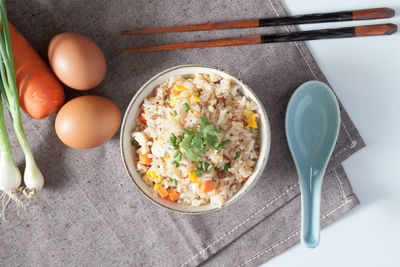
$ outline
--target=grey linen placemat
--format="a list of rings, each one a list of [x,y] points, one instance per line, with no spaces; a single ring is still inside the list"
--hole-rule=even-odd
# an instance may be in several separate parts
[[[33,266],[78,265],[90,266],[129,265],[142,266],[155,265],[168,266],[205,264],[211,266],[256,265],[281,252],[299,241],[300,209],[298,181],[284,135],[284,114],[288,100],[294,89],[304,82],[313,79],[327,82],[304,43],[272,44],[135,54],[121,54],[121,49],[136,46],[205,39],[289,30],[295,30],[289,27],[127,37],[118,35],[121,30],[139,28],[278,16],[286,13],[277,0],[235,1],[71,1],[36,0],[32,1],[7,1],[9,19],[27,37],[42,56],[46,57],[48,41],[57,33],[67,31],[82,33],[93,39],[105,52],[109,69],[106,78],[98,88],[87,92],[65,90],[69,98],[87,93],[106,96],[116,102],[123,112],[136,91],[144,82],[163,69],[177,65],[195,63],[217,66],[243,79],[262,100],[270,119],[272,140],[270,159],[260,180],[252,191],[232,205],[217,212],[201,215],[184,215],[164,210],[147,200],[135,187],[125,172],[120,157],[118,134],[101,147],[85,151],[71,149],[62,144],[54,133],[54,116],[38,121],[23,115],[24,126],[38,163],[46,178],[46,189],[31,201],[26,210],[21,210],[18,217],[16,210],[8,209],[7,221],[0,224],[0,263],[10,266],[28,265]],[[322,225],[329,224],[358,204],[340,163],[365,145],[347,114],[342,107],[342,121],[339,138],[324,180],[322,203]],[[23,166],[23,153],[15,148],[15,157],[18,164]],[[14,134],[9,133],[14,148],[18,146]],[[7,117],[7,125],[11,128]]]

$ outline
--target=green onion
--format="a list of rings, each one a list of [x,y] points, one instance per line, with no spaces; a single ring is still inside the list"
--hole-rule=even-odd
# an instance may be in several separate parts
[[[214,168],[214,164],[212,162],[208,167],[206,171],[209,172]]]
[[[166,105],[170,100],[170,98],[168,96],[167,99],[165,101]]]
[[[190,105],[189,107],[188,103],[184,103],[183,106],[183,108],[187,113],[190,109]]]
[[[177,180],[172,178],[170,178],[170,181],[173,182],[174,186],[177,186]]]
[[[179,149],[179,145],[178,144],[174,144],[173,146],[175,150]]]
[[[176,141],[176,136],[173,132],[171,135],[171,137],[173,137]]]
[[[240,157],[241,153],[240,151],[237,151],[235,156],[234,159],[236,160]]]
[[[182,152],[179,152],[177,158],[178,161],[181,161],[182,157]]]
[[[222,145],[221,144],[217,144],[214,148],[218,151],[221,149]]]
[[[172,164],[173,166],[177,168],[178,166],[179,168],[179,163],[177,161],[173,161]]]
[[[172,145],[174,147],[175,146],[175,142],[170,139],[169,138],[168,144]]]
[[[24,193],[30,196],[35,194],[37,190],[41,189],[44,184],[43,176],[36,163],[24,131],[21,120],[18,90],[16,83],[13,54],[12,49],[7,16],[5,5],[5,0],[0,0],[0,23],[1,27],[0,40],[0,73],[1,77],[0,88],[0,93],[3,97],[12,119],[14,129],[19,143],[25,155],[25,162],[24,181],[26,186]],[[7,147],[8,137],[4,131],[5,127],[4,120],[0,117],[0,137],[2,144],[0,150],[1,154],[1,167],[6,169],[0,169],[2,174],[0,180],[9,179],[4,177],[3,172],[14,168],[11,148]],[[4,173],[8,176],[9,173]],[[7,164],[11,164],[6,167]]]
[[[176,138],[175,138],[171,136],[169,139],[169,140],[173,146],[176,142]]]
[[[173,116],[176,117],[177,115],[177,111],[175,110],[173,110]]]
[[[199,177],[203,175],[202,174],[200,170],[196,169],[195,168],[194,173],[197,174],[195,175]]]
[[[198,166],[200,170],[204,170],[205,172],[205,164],[204,166],[205,163],[201,161],[199,161],[198,164]]]
[[[182,142],[184,137],[180,135],[180,136],[177,137],[177,142],[178,144]]]
[[[202,126],[206,126],[208,123],[207,118],[206,117],[202,117],[201,116],[200,121],[202,125]]]
[[[227,139],[228,140],[224,140],[221,144],[223,146],[225,146],[231,143],[231,140]]]
[[[193,132],[185,128],[184,127],[183,132],[184,134],[189,136],[194,134],[193,133]]]
[[[12,150],[5,124],[3,112],[3,108],[2,101],[0,95],[0,174],[1,172],[0,179],[0,190],[6,193],[11,197],[16,195],[12,192],[19,187],[21,183],[21,174],[13,158]]]
[[[140,144],[134,139],[132,139],[131,144],[136,147]]]
[[[176,158],[177,157],[179,153],[182,153],[178,151],[176,151],[173,157]]]
[[[224,173],[227,173],[230,166],[228,165],[230,164],[227,164],[223,167],[225,168],[221,171]]]

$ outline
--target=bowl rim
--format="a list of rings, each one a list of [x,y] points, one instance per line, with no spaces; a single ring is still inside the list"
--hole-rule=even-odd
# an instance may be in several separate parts
[[[266,167],[269,158],[271,145],[271,133],[269,119],[265,110],[265,108],[261,101],[249,86],[238,77],[218,67],[200,64],[184,64],[168,68],[157,73],[148,80],[139,88],[130,101],[125,111],[121,126],[120,137],[120,151],[125,171],[135,185],[143,195],[153,203],[165,209],[178,213],[183,214],[196,215],[218,211],[234,203],[246,194],[250,192],[258,181]],[[259,107],[264,116],[265,120],[264,122],[266,127],[267,141],[265,152],[265,156],[261,166],[252,183],[233,201],[229,202],[230,201],[225,202],[221,207],[216,207],[208,210],[198,211],[184,211],[171,208],[152,198],[137,184],[133,176],[128,169],[128,167],[124,153],[123,136],[126,130],[126,125],[128,114],[132,111],[132,107],[141,93],[150,84],[164,74],[175,70],[190,67],[206,68],[222,72],[230,76],[239,81],[256,100]],[[237,191],[231,198],[237,194]]]

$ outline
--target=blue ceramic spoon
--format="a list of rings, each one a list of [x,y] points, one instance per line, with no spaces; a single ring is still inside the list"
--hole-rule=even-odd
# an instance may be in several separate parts
[[[287,108],[285,122],[287,139],[292,156],[294,160],[299,178],[301,191],[302,213],[302,242],[306,247],[313,248],[317,246],[319,242],[320,228],[320,211],[321,189],[324,174],[329,160],[337,140],[340,124],[340,115],[339,106],[336,98],[331,89],[324,83],[317,81],[310,81],[303,84],[295,91],[290,100]]]

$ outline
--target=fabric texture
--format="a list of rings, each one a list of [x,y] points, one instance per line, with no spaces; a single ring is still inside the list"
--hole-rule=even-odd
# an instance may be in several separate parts
[[[153,204],[141,194],[125,172],[119,151],[119,131],[110,141],[99,147],[84,151],[69,148],[60,142],[54,131],[54,115],[42,120],[31,119],[23,112],[23,124],[38,164],[46,179],[45,189],[28,204],[27,209],[16,211],[11,204],[6,211],[6,222],[0,222],[0,262],[5,266],[56,266],[61,265],[80,266],[191,266],[202,264],[209,266],[232,266],[237,265],[256,266],[299,242],[300,216],[300,194],[297,175],[287,144],[284,129],[284,116],[289,97],[299,85],[309,80],[318,80],[327,82],[304,43],[285,43],[130,54],[121,54],[122,49],[140,46],[283,31],[294,31],[295,26],[204,32],[192,32],[139,36],[120,36],[120,31],[133,29],[280,16],[286,15],[278,0],[237,0],[195,1],[185,0],[111,1],[101,0],[83,1],[21,0],[6,1],[10,21],[22,32],[42,56],[47,59],[47,44],[55,34],[68,31],[84,34],[96,42],[105,53],[108,71],[105,80],[95,89],[83,92],[65,88],[68,99],[87,94],[102,95],[114,101],[123,113],[134,94],[143,83],[157,73],[172,66],[184,64],[203,64],[219,67],[240,78],[252,88],[262,101],[270,120],[272,144],[269,160],[262,176],[252,191],[233,204],[219,211],[201,215],[188,215],[171,212]],[[324,179],[322,195],[321,220],[323,226],[333,222],[359,203],[340,164],[365,145],[347,113],[341,105],[341,127],[339,137]],[[20,150],[8,116],[6,118],[16,161],[21,168],[24,164],[23,154]]]

